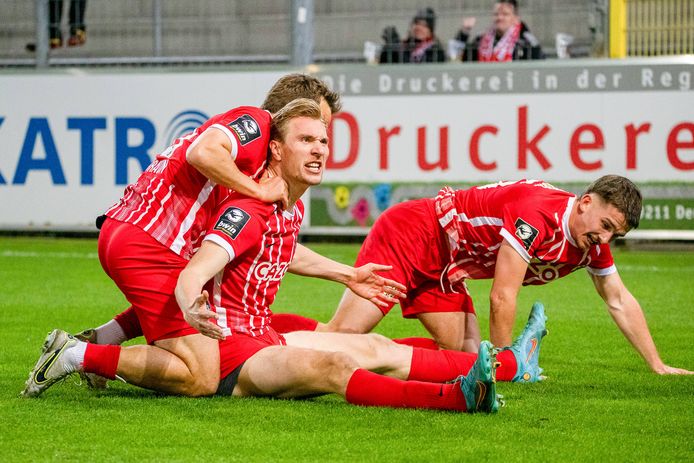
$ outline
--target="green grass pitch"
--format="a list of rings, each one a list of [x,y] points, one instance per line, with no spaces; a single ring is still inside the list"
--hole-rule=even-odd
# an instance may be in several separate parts
[[[166,397],[117,382],[104,392],[91,392],[75,378],[54,386],[38,399],[19,399],[18,395],[47,332],[57,326],[73,332],[102,323],[127,306],[124,299],[99,266],[95,240],[0,237],[0,461],[38,461],[329,461],[694,461],[694,377],[662,377],[652,374],[616,328],[583,270],[545,287],[524,288],[521,292],[515,334],[521,330],[533,300],[542,300],[547,307],[549,335],[543,344],[540,362],[549,378],[543,383],[530,385],[500,383],[498,389],[508,404],[495,415],[470,415],[420,410],[401,410],[353,407],[334,395],[300,401],[219,398],[197,399]],[[642,304],[661,355],[671,365],[694,369],[694,288],[694,252],[618,251],[614,251],[622,278]],[[276,312],[295,311],[326,321],[343,293],[340,286],[320,280],[303,279],[287,276],[274,307]],[[390,337],[425,335],[417,321],[404,320],[395,309],[377,329]],[[483,334],[488,332],[488,281],[469,285],[478,309]],[[345,263],[352,263],[358,249],[357,245],[313,244],[312,248]]]

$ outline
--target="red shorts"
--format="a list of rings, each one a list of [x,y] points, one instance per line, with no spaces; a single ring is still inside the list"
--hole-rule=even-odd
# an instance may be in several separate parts
[[[144,335],[148,343],[163,339],[179,337],[199,333],[185,321],[174,296],[174,292],[179,274],[188,262],[160,243],[137,226],[108,218],[101,228],[98,243],[98,252],[100,261],[106,273],[116,284],[136,311]]]
[[[259,351],[267,347],[275,345],[287,345],[284,337],[268,326],[266,333],[255,337],[245,334],[234,332],[224,340],[219,342],[220,356],[220,378],[223,379],[240,366]]]
[[[355,266],[360,266],[370,262],[393,266],[392,270],[378,273],[403,284],[407,287],[407,296],[400,304],[404,318],[414,318],[420,313],[456,312],[475,313],[471,297],[466,293],[444,293],[441,284],[441,279],[446,277],[445,270],[450,260],[447,239],[436,218],[434,202],[432,199],[418,199],[397,204],[388,209],[379,216],[365,240],[358,255]],[[387,307],[378,307],[386,315],[392,308],[393,304]]]

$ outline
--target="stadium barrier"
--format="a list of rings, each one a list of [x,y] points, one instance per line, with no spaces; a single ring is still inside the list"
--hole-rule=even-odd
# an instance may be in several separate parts
[[[376,67],[364,65],[309,67],[303,70],[314,72],[344,95],[344,111],[335,117],[330,129],[331,151],[323,184],[311,191],[307,232],[355,233],[349,227],[359,227],[362,234],[385,207],[404,199],[435,194],[441,184],[465,185],[523,178],[541,178],[578,192],[599,175],[616,173],[628,176],[644,188],[646,198],[642,229],[694,231],[694,135],[692,78],[694,57],[615,60],[611,61],[558,61],[499,64]],[[18,72],[0,75],[0,140],[0,230],[93,231],[93,219],[119,198],[123,190],[174,138],[193,129],[208,117],[238,105],[258,105],[277,77],[298,69],[278,68],[255,72],[159,72],[153,69],[124,72],[69,70],[41,74]]]

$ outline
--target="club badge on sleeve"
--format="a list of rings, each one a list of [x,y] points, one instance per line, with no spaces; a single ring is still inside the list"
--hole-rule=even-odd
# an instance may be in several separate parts
[[[236,239],[241,231],[250,219],[250,215],[243,210],[237,207],[228,207],[220,217],[214,227],[214,230],[218,230],[227,235],[232,239]]]
[[[538,230],[520,218],[518,218],[514,225],[516,227],[515,234],[522,242],[526,250],[529,250],[536,238],[538,234]]]
[[[241,145],[245,145],[258,138],[261,136],[261,132],[260,127],[253,117],[247,114],[246,113],[228,124],[228,127],[234,131],[238,137]]]

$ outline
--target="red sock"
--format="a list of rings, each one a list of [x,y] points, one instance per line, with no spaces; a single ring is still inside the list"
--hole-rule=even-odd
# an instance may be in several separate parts
[[[426,381],[437,383],[453,380],[459,376],[467,374],[477,358],[476,354],[458,351],[440,350],[435,351],[426,349],[414,348],[408,380]]]
[[[117,345],[102,345],[87,343],[84,359],[83,368],[86,373],[94,373],[109,379],[115,379],[121,350],[121,346]]]
[[[399,344],[412,346],[424,349],[437,350],[439,349],[439,345],[434,340],[430,338],[418,337],[411,337],[407,338],[393,339],[394,342]]]
[[[272,314],[271,322],[272,328],[278,333],[282,334],[297,331],[315,331],[318,324],[318,321],[309,318],[294,314],[280,313]]]
[[[465,411],[467,406],[459,384],[442,384],[414,381],[404,381],[380,375],[361,369],[357,369],[348,382],[346,394],[346,400],[352,404],[366,406],[383,406],[399,408],[423,408]]]
[[[142,336],[143,334],[139,319],[133,307],[131,306],[123,312],[115,316],[114,319],[120,326],[128,339],[133,339]]]
[[[500,364],[496,371],[496,379],[499,381],[512,381],[517,372],[517,363],[514,354],[509,350],[505,350],[498,353],[496,357],[497,360]]]

